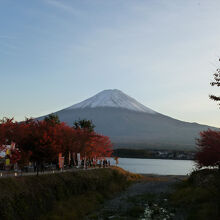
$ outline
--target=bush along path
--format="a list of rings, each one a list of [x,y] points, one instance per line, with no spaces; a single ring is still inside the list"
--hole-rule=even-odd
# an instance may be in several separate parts
[[[113,199],[106,201],[103,205],[100,211],[87,216],[87,219],[99,219],[97,220],[111,219],[115,220],[120,219],[135,219],[148,220],[153,219],[157,220],[166,219],[183,219],[182,215],[177,214],[175,209],[170,205],[169,198],[174,189],[174,185],[178,182],[182,181],[186,177],[166,176],[149,176],[149,175],[142,180],[142,181],[135,183],[129,187],[123,192]]]
[[[177,184],[175,191],[171,194],[170,201],[172,206],[176,207],[176,208],[180,214],[185,215],[185,219],[194,220],[208,220],[206,219],[215,220],[220,220],[220,173],[218,169],[204,169],[198,170],[193,172],[187,180]]]

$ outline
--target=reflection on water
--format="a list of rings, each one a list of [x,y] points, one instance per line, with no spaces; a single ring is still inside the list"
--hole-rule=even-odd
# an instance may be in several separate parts
[[[194,168],[194,162],[190,160],[177,160],[157,159],[146,159],[126,158],[119,158],[119,162],[118,166],[128,171],[135,173],[149,174],[168,175],[186,175],[190,173]],[[115,161],[111,158],[111,164],[115,165]]]

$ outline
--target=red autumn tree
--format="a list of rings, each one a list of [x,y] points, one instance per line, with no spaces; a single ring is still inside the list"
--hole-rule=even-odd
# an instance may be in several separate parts
[[[93,136],[90,141],[88,145],[87,146],[86,150],[87,154],[91,157],[109,157],[111,156],[113,151],[112,148],[112,144],[109,138],[109,137],[101,135],[94,133]]]
[[[200,138],[197,141],[198,150],[195,156],[195,163],[196,161],[198,168],[205,167],[211,166],[212,167],[218,166],[219,170],[220,168],[220,131],[214,131],[209,129],[209,130],[201,132],[200,134]]]
[[[59,124],[52,124],[45,121],[26,120],[26,121],[19,124],[18,133],[19,133],[18,137],[16,141],[17,146],[23,155],[25,156],[29,155],[30,159],[30,161],[35,162],[37,166],[37,171],[39,167],[39,166],[45,162],[52,162],[56,159],[58,154],[61,150],[62,139],[59,127]]]
[[[74,147],[75,152],[77,152],[81,153],[81,155],[92,158],[93,157],[107,157],[111,156],[112,152],[112,144],[109,138],[105,136],[97,134],[96,132],[86,128],[82,128],[78,127],[73,129],[76,131],[75,132]]]
[[[35,162],[37,166],[37,170],[40,165],[46,162],[57,162],[58,157],[58,153],[62,153],[67,158],[74,153],[79,153],[88,157],[107,157],[112,155],[112,145],[108,137],[97,134],[94,130],[94,125],[89,121],[83,120],[73,128],[65,124],[60,122],[58,117],[52,115],[43,121],[37,121],[33,119],[27,119],[23,122],[17,123],[12,119],[4,118],[0,124],[0,151],[4,150],[5,145],[9,145],[13,142],[16,143],[16,149],[11,149],[11,153],[10,158],[12,163],[18,163],[20,167],[27,165],[29,161]]]
[[[19,150],[15,148],[16,149],[12,149],[11,152],[10,157],[9,155],[10,161],[11,164],[15,164],[20,161],[21,157],[21,154]]]
[[[15,136],[16,134],[15,129],[17,125],[17,123],[16,121],[15,123],[13,118],[9,119],[11,118],[3,118],[0,122],[0,147],[3,148],[5,144],[6,145],[10,145],[10,144],[15,141]]]
[[[86,148],[87,148],[90,142],[92,137],[94,136],[94,132],[91,132],[87,129],[78,128],[73,130],[75,130],[75,137],[76,137],[74,141],[74,144],[76,152],[79,153],[84,154],[86,152]]]
[[[16,122],[15,122],[13,118],[9,119],[10,118],[4,118],[1,120],[0,129],[0,151],[5,150],[6,150],[6,145],[10,145],[15,142],[16,142],[18,135],[18,128],[19,124]],[[10,155],[8,155],[11,164],[14,164],[18,162],[21,158],[21,154],[19,150],[15,148],[11,148],[10,151]]]
[[[12,118],[4,118],[1,120],[0,127],[0,152],[2,151],[6,151],[6,145],[11,145],[14,141],[15,143],[16,137],[16,128],[18,125],[18,123],[13,121],[15,120]],[[20,158],[20,153],[15,150],[12,150],[11,148],[11,155],[9,155],[10,161],[12,164],[17,162]]]
[[[78,152],[76,147],[76,142],[77,138],[75,129],[74,129],[70,127],[64,123],[61,123],[59,127],[61,135],[62,142],[61,145],[61,149],[60,153],[62,153],[67,163],[69,164],[71,159],[71,155],[74,153]]]

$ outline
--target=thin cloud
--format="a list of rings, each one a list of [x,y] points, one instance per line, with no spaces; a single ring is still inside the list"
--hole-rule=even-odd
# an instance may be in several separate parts
[[[61,10],[63,10],[72,14],[76,16],[80,15],[81,13],[80,14],[79,10],[74,9],[72,6],[68,5],[63,2],[56,0],[45,0],[46,3]]]

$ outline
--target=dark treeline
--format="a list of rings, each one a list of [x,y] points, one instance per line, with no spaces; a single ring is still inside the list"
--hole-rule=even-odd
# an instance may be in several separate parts
[[[113,155],[118,157],[129,158],[134,158],[153,159],[175,159],[182,160],[180,159],[186,160],[184,159],[192,160],[194,159],[195,153],[196,152],[186,151],[167,150],[159,150],[141,149],[114,149]]]

